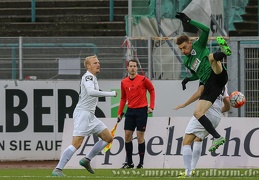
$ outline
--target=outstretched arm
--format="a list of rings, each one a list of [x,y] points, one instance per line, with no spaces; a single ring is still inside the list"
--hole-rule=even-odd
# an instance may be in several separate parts
[[[116,97],[117,96],[117,92],[115,91],[107,92],[109,91],[102,91],[96,90],[92,87],[87,87],[87,89],[86,89],[89,95],[95,97],[114,97],[112,96]]]
[[[209,36],[210,28],[203,24],[194,20],[190,20],[190,24],[198,28],[202,31],[199,37],[198,41],[205,46],[207,45],[208,38]]]
[[[196,101],[197,100],[198,100],[202,93],[204,89],[204,85],[200,85],[197,91],[184,103],[179,105],[175,108],[173,109],[175,110],[179,110],[177,109],[183,108]]]
[[[223,105],[222,109],[222,113],[226,112],[230,110],[230,101],[229,97],[225,97],[223,100],[224,105]]]
[[[202,31],[198,40],[202,45],[206,46],[207,44],[209,34],[210,30],[210,28],[203,24],[194,20],[190,19],[185,13],[177,12],[176,16],[175,17],[179,19],[184,23],[187,23],[196,27]]]
[[[95,85],[93,84],[95,84],[93,80],[94,78],[93,76],[89,75],[83,83],[84,86],[89,96],[98,97],[108,97],[117,96],[117,92],[115,91],[107,92],[109,91],[99,91],[99,89],[97,90],[95,89]]]
[[[230,101],[228,93],[228,89],[226,85],[225,86],[223,97],[223,102],[222,113],[226,112],[230,110]]]

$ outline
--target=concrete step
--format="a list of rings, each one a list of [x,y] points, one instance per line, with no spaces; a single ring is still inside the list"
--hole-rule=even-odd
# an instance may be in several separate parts
[[[30,31],[22,29],[19,29],[15,31],[5,30],[0,30],[0,36],[5,37],[17,37],[21,36],[26,37],[50,37],[54,36],[55,37],[74,36],[126,36],[125,31],[124,29],[88,29],[80,30],[74,29],[60,30],[56,31],[36,30],[30,30]]]
[[[258,32],[256,28],[255,30],[241,30],[229,31],[229,36],[258,36]]]
[[[98,7],[107,6],[107,8],[110,4],[110,0],[36,0],[36,8],[43,7],[87,7],[93,7],[100,6]],[[3,0],[5,1],[0,1],[0,7],[3,8],[10,8],[10,7],[14,8],[31,7],[31,1],[29,0],[15,0],[11,1]],[[114,5],[124,6],[128,6],[128,1],[126,0],[112,0],[114,1]]]
[[[258,15],[246,13],[247,14],[242,14],[241,16],[244,21],[252,21],[257,22],[258,20]]]
[[[36,7],[83,7],[81,6],[90,7],[94,7],[98,6],[100,7],[105,6],[109,6],[110,4],[110,0],[74,0],[49,0],[52,2],[50,3],[47,1],[43,0],[41,1],[37,0],[36,3]],[[114,1],[114,5],[119,6],[123,6],[127,7],[128,5],[128,0],[112,0]]]
[[[252,6],[257,6],[258,4],[258,0],[249,0],[247,5]]]
[[[74,14],[86,15],[99,14],[109,14],[110,10],[110,8],[108,7],[57,7],[49,8],[45,7],[47,8],[37,8],[36,12],[36,16],[39,15],[60,15],[69,14],[73,15]],[[20,9],[14,8],[0,8],[0,14],[1,16],[18,15],[27,15],[27,16],[31,15],[31,9],[30,7],[28,8],[18,8]],[[114,14],[125,14],[126,16],[127,8],[128,7],[114,7]]]
[[[30,0],[15,0],[9,1],[5,0],[0,2],[0,20],[1,24],[0,29],[0,36],[33,36],[86,36],[124,36],[126,35],[124,18],[128,11],[127,4],[128,6],[128,0],[114,0],[114,22],[109,22],[110,8],[110,0],[36,0],[36,24],[31,23],[31,4]],[[47,24],[51,22],[55,24]],[[66,25],[62,23],[66,21]],[[25,22],[30,22],[30,23],[23,23]]]
[[[234,25],[236,29],[241,30],[252,29],[256,29],[257,31],[258,27],[258,22],[252,21],[244,21],[242,22],[235,22]]]
[[[252,14],[257,15],[258,10],[258,6],[249,6],[249,5],[245,7],[245,12],[248,13]]]
[[[36,23],[30,22],[18,22],[20,23],[14,22],[10,22],[12,23],[1,23],[0,30],[19,31],[20,29],[27,30],[47,30],[62,31],[66,30],[75,29],[79,31],[82,30],[87,30],[91,29],[102,30],[119,29],[123,29],[125,26],[125,22],[34,22]]]
[[[258,0],[249,0],[249,1],[246,7],[245,6],[245,11],[246,13],[242,15],[241,16],[243,20],[243,22],[238,22],[234,23],[236,30],[232,31],[229,32],[229,36],[257,36],[258,34]]]
[[[37,15],[36,18],[36,22],[92,22],[109,21],[110,15],[108,14],[97,14],[89,15],[65,14],[63,15],[57,15],[53,16],[47,15]],[[0,22],[31,22],[31,15],[10,15],[8,16],[0,16]],[[125,18],[125,14],[114,14],[114,21],[125,21],[124,18]]]

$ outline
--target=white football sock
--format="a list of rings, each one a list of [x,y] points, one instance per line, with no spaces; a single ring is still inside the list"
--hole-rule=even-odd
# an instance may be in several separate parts
[[[107,147],[108,143],[102,140],[99,140],[94,146],[90,152],[86,155],[86,158],[90,160],[97,155],[100,151],[104,149],[106,145]]]
[[[193,169],[195,169],[200,156],[201,156],[202,146],[202,142],[195,142],[194,141],[193,146],[192,160],[191,167]]]
[[[71,158],[76,151],[77,149],[72,145],[70,145],[70,146],[66,148],[61,156],[61,157],[57,166],[56,167],[56,168],[61,169],[65,168],[64,167]]]
[[[182,148],[183,156],[184,164],[186,171],[185,169],[186,176],[190,176],[191,174],[191,170],[192,154],[192,150],[190,145],[184,145]]]

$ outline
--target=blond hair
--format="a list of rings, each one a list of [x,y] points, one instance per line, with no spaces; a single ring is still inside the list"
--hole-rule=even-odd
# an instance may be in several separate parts
[[[97,56],[95,55],[91,56],[89,56],[85,58],[84,62],[84,66],[87,70],[87,64],[89,64],[89,60],[93,58],[97,58]]]

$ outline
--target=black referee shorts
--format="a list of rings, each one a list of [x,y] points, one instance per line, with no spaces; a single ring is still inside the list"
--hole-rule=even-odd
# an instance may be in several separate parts
[[[129,130],[134,131],[137,127],[137,131],[143,131],[143,133],[146,129],[147,120],[148,116],[147,111],[148,111],[148,107],[144,107],[142,108],[128,108],[126,112],[125,117],[124,130]]]
[[[222,92],[228,80],[228,76],[227,72],[224,67],[223,70],[220,74],[216,74],[212,71],[211,70],[211,74],[209,78],[204,86],[204,90],[200,98],[200,100],[205,100],[209,101],[213,104],[216,99]]]

